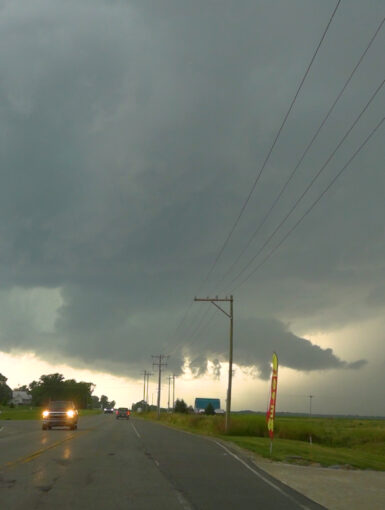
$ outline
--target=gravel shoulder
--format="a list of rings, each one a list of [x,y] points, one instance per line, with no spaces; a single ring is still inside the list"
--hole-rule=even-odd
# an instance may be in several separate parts
[[[261,457],[253,456],[253,463],[272,476],[318,503],[331,510],[369,510],[385,510],[385,472],[366,470],[356,470],[332,468],[325,468],[313,466],[302,466],[270,461]]]

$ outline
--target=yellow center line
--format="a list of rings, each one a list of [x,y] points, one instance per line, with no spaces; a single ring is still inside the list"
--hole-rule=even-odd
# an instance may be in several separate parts
[[[0,466],[0,469],[10,469],[18,465],[27,463],[33,460],[49,450],[50,450],[59,446],[66,442],[76,438],[77,437],[90,431],[91,430],[85,430],[79,431],[77,433],[63,439],[55,442],[48,446],[40,449],[27,456],[19,458],[14,461],[9,462],[2,466]]]

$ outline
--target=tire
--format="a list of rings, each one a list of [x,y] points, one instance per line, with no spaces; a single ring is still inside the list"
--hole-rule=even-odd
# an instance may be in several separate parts
[[[42,425],[42,430],[47,430],[47,426],[46,425]]]

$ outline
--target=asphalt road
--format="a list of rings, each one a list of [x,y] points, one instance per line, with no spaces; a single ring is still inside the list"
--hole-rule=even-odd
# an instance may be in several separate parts
[[[323,508],[272,478],[230,449],[229,445],[168,428],[158,424],[138,419],[117,420],[112,414],[80,418],[78,431],[55,429],[43,432],[39,423],[32,421],[0,421],[0,510],[69,509],[73,510],[126,509],[165,509],[169,510],[210,509],[237,509],[312,510]]]

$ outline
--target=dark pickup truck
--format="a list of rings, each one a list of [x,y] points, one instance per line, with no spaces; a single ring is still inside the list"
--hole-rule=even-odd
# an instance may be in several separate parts
[[[116,419],[124,418],[125,419],[129,419],[130,413],[130,411],[126,408],[120,407],[122,408],[118,408],[116,412]]]
[[[42,427],[43,430],[51,429],[53,427],[60,426],[64,426],[68,427],[72,430],[77,429],[78,417],[78,412],[75,407],[73,401],[51,401],[45,410],[43,411],[42,416],[43,420]]]

